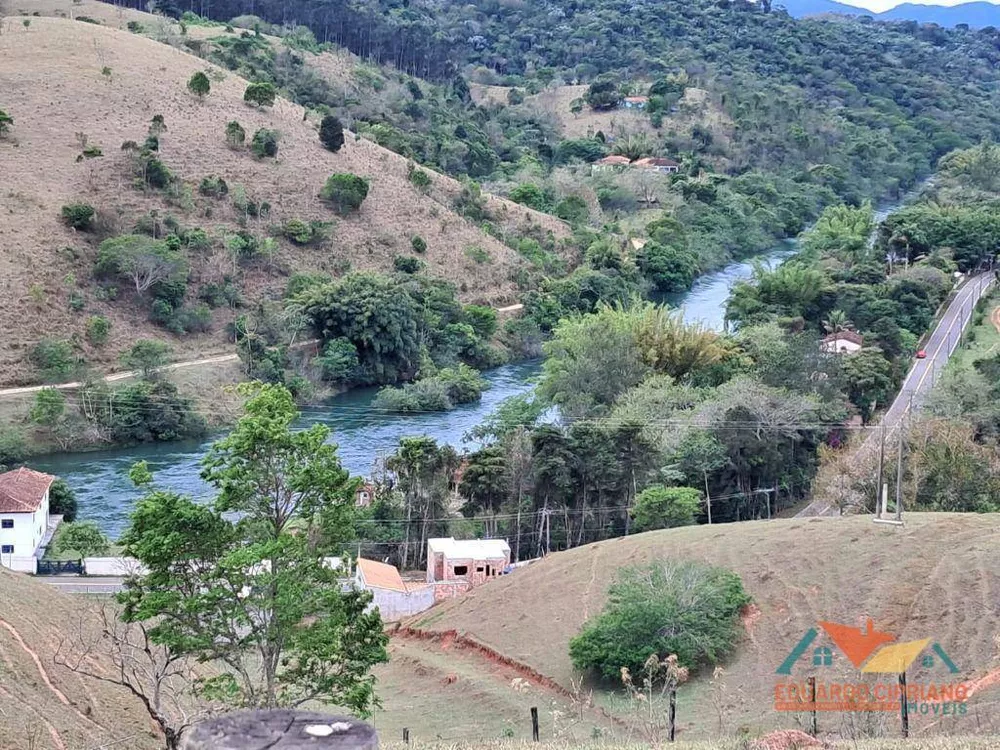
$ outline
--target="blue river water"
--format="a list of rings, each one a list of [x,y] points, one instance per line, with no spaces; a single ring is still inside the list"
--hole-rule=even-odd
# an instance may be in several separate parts
[[[489,385],[479,403],[464,405],[449,412],[409,415],[382,413],[371,406],[377,389],[358,389],[339,395],[325,404],[305,407],[301,422],[302,426],[321,421],[330,427],[342,462],[353,474],[369,476],[377,457],[392,453],[402,437],[424,434],[461,451],[476,447],[463,439],[469,430],[483,420],[505,398],[530,391],[542,365],[538,360],[506,365],[484,373]],[[131,484],[126,474],[135,461],[147,460],[158,486],[200,497],[208,497],[210,489],[199,477],[199,463],[217,434],[203,440],[152,444],[82,453],[53,454],[32,459],[32,467],[64,478],[77,494],[80,520],[93,520],[114,539],[126,525],[128,514],[140,494]],[[666,298],[667,303],[682,308],[686,321],[697,321],[716,330],[722,329],[725,302],[734,283],[752,276],[753,260],[744,260],[699,278],[688,292]],[[753,259],[773,266],[796,252],[791,241]]]

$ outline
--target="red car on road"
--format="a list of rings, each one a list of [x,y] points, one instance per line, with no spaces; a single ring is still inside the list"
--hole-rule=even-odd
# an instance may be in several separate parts
[[[922,359],[926,358],[926,351],[922,349],[916,353],[916,358],[918,359]]]

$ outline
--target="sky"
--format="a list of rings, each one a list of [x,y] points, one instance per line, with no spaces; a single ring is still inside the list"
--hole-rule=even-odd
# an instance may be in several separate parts
[[[952,6],[962,4],[971,0],[837,0],[840,2],[858,7],[862,7],[875,12],[882,12],[905,2],[911,2],[915,4],[930,5]],[[998,3],[1000,0],[987,0],[990,2]]]

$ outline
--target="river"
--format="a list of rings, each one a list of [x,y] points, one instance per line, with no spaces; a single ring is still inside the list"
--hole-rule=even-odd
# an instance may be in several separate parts
[[[322,421],[331,428],[342,462],[353,474],[369,475],[377,455],[391,453],[403,436],[425,435],[460,449],[475,447],[463,441],[464,435],[506,398],[529,391],[542,363],[537,360],[502,366],[483,374],[490,385],[479,403],[464,405],[450,412],[409,415],[390,414],[372,409],[375,388],[357,389],[337,396],[325,404],[304,407],[300,426]],[[147,460],[158,486],[201,498],[209,495],[210,489],[199,477],[199,462],[218,433],[200,441],[149,444],[84,453],[52,454],[31,459],[31,467],[64,478],[77,494],[80,520],[93,520],[114,539],[125,527],[129,511],[140,494],[131,484],[126,473],[135,461]],[[754,261],[773,266],[797,252],[795,240],[790,240],[769,251],[700,277],[688,292],[665,297],[666,303],[682,308],[685,319],[720,331],[723,325],[725,302],[734,283],[751,277]]]

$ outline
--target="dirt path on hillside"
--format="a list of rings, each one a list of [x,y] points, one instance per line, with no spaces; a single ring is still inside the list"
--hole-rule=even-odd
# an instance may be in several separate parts
[[[80,719],[101,729],[106,729],[76,708],[62,691],[53,684],[36,651],[28,646],[17,629],[4,620],[0,618],[0,626],[7,630],[28,656],[33,660],[42,679],[45,684],[61,703],[72,709]]]
[[[991,313],[990,319],[998,333],[1000,333],[1000,304]]]
[[[192,367],[233,361],[239,359],[238,354],[233,353],[168,364],[159,369],[163,371],[172,371]],[[28,394],[51,388],[59,390],[70,390],[80,388],[82,383],[74,381],[60,384],[20,387],[0,389],[0,397],[12,395]],[[105,375],[102,381],[113,382],[136,377],[141,373],[138,369]],[[318,338],[293,344],[290,348],[302,348],[318,344]]]

